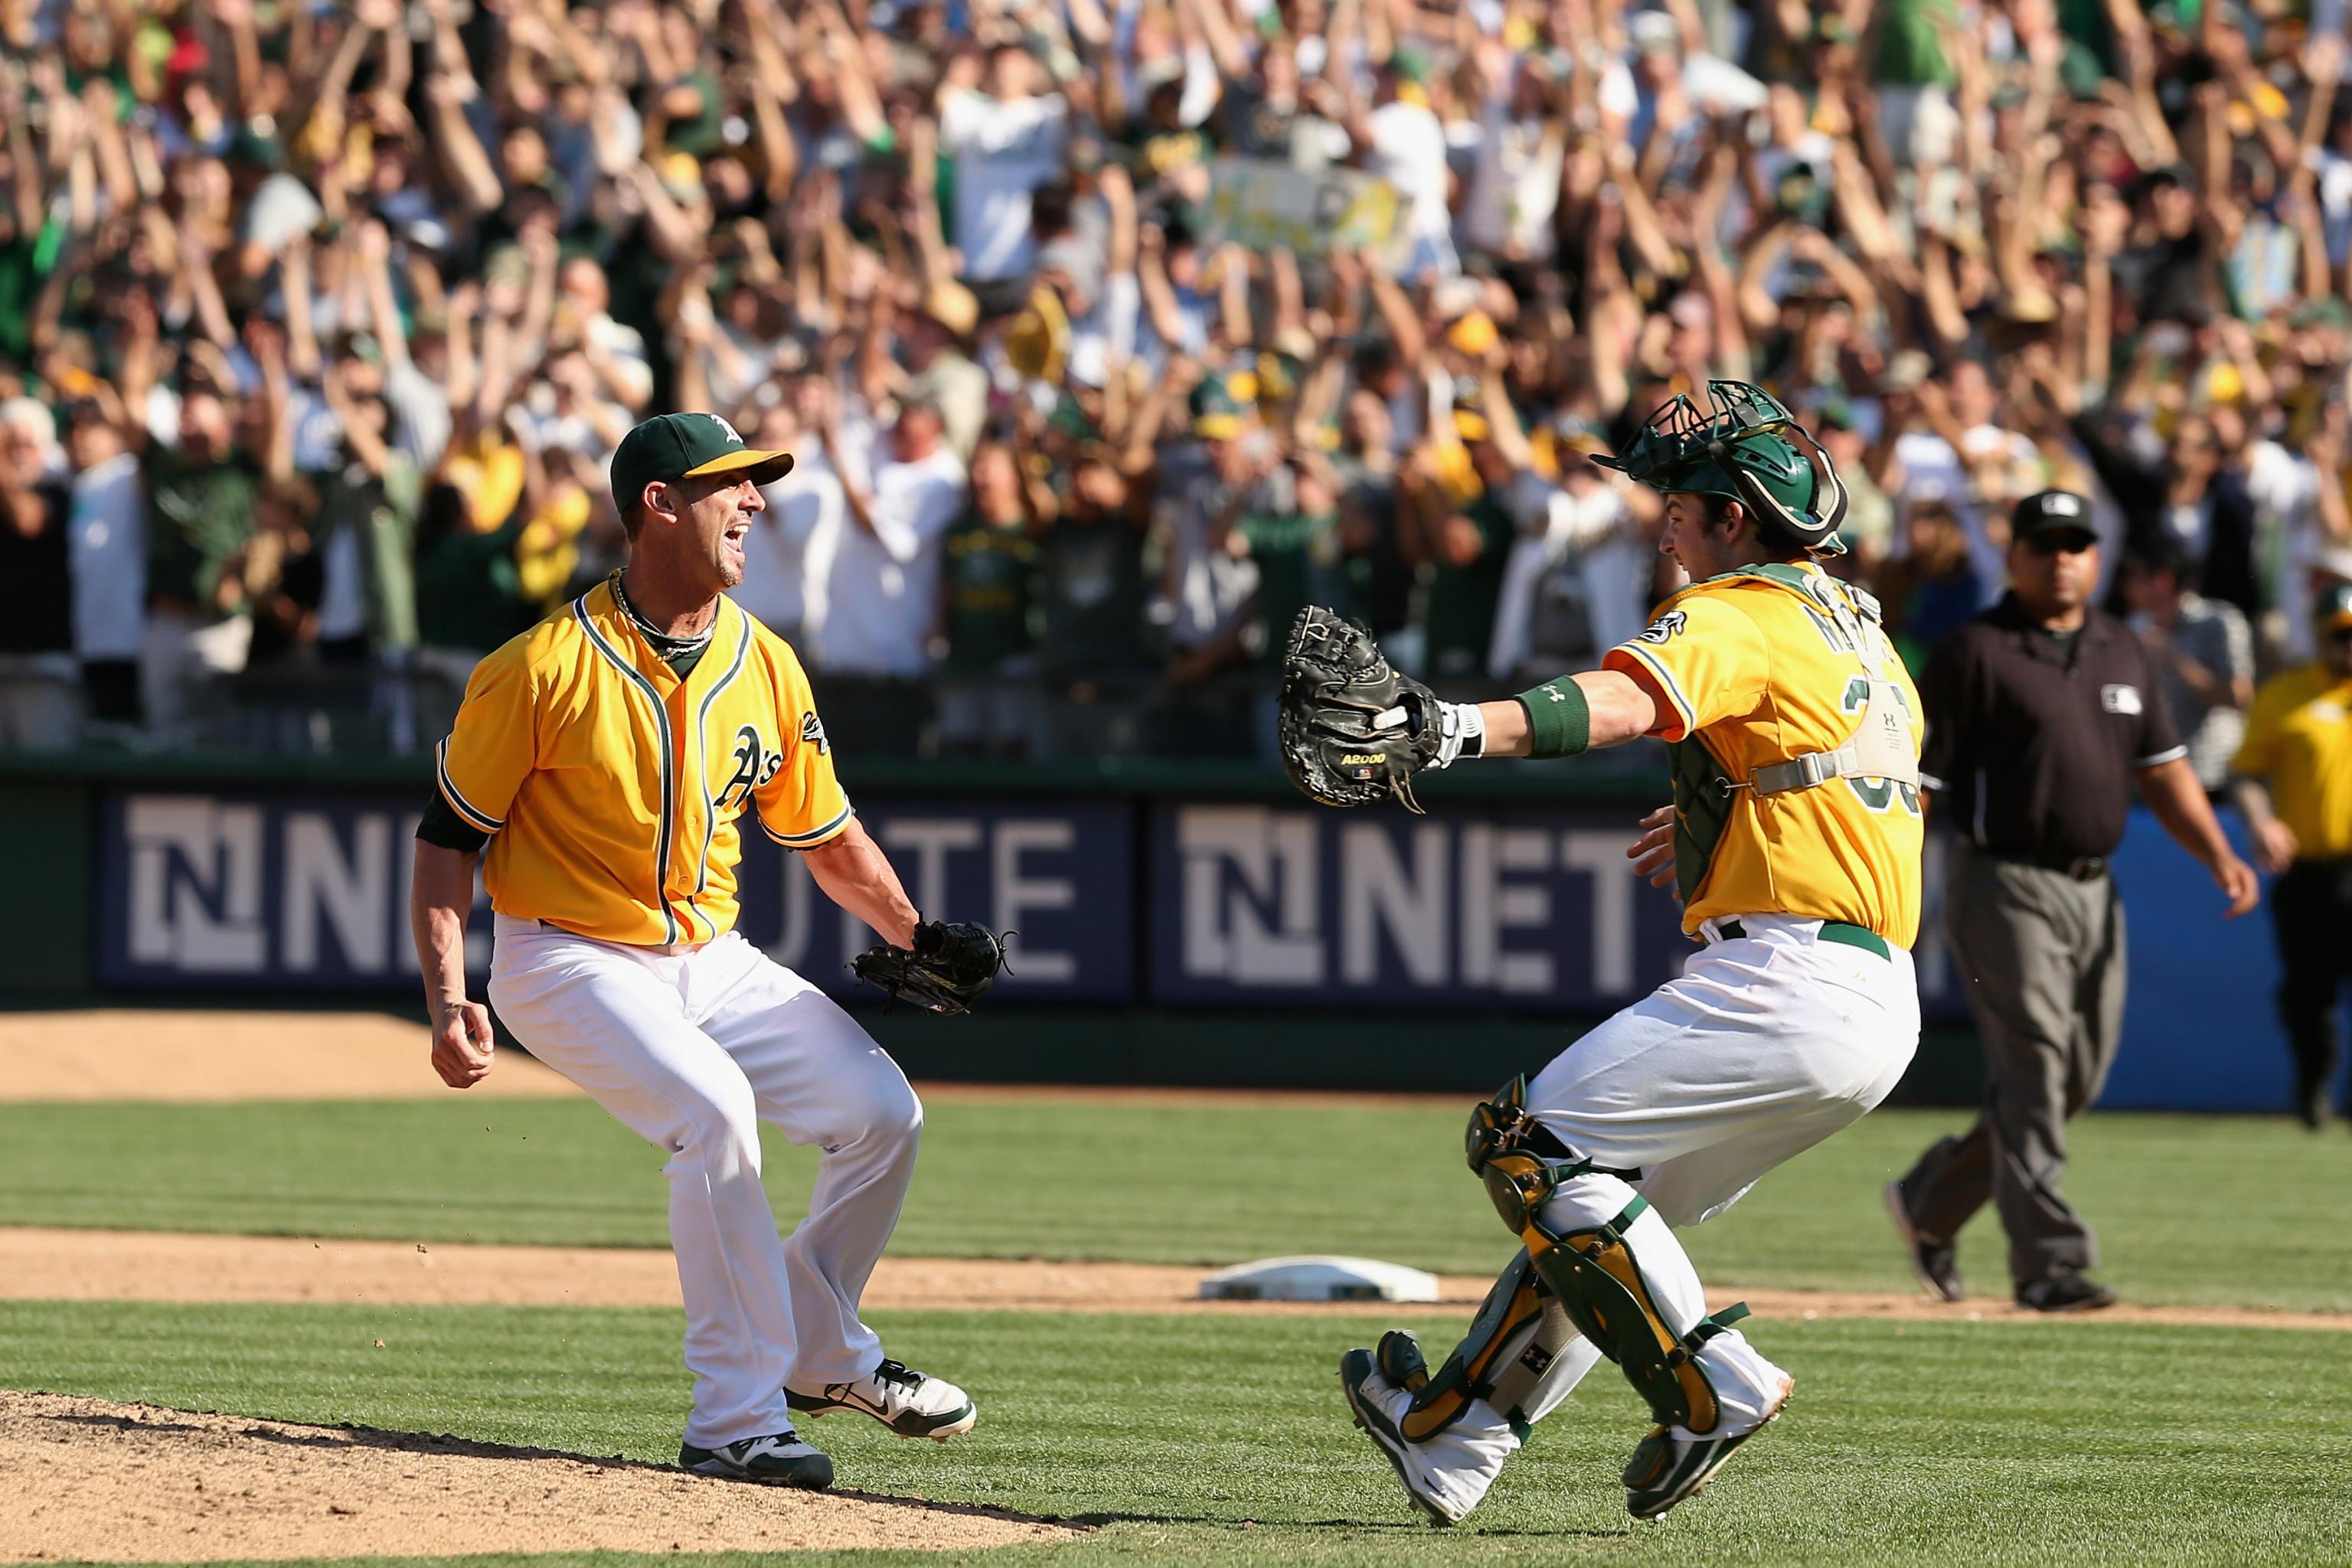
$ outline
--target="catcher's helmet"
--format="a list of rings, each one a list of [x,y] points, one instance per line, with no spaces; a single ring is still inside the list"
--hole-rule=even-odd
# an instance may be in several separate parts
[[[1717,380],[1706,384],[1716,412],[1704,415],[1687,395],[1679,395],[1652,414],[1628,450],[1613,458],[1596,457],[1593,460],[1666,493],[1697,493],[1741,502],[1770,531],[1814,553],[1841,554],[1844,547],[1837,537],[1847,510],[1847,493],[1827,454],[1785,406],[1762,389],[1745,383]]]

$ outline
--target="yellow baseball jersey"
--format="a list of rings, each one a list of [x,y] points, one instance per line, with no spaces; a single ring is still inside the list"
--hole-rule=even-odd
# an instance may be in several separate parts
[[[1906,949],[1914,943],[1920,917],[1924,817],[1916,787],[1883,778],[1832,778],[1814,787],[1761,795],[1750,784],[1759,768],[1839,748],[1853,738],[1869,694],[1864,658],[1819,595],[1840,595],[1858,617],[1864,608],[1845,586],[1811,564],[1758,566],[1695,584],[1668,600],[1647,629],[1604,656],[1604,667],[1645,677],[1664,693],[1669,710],[1653,733],[1670,742],[1677,816],[1676,866],[1686,933],[1714,917],[1773,913],[1855,924]],[[1882,663],[1908,715],[1915,755],[1925,729],[1917,689],[1890,646]]]
[[[2295,834],[2299,858],[2326,859],[2352,856],[2352,679],[2339,679],[2317,663],[2275,675],[2263,684],[2248,714],[2246,731],[2231,764],[2233,773],[2266,779],[2277,816]]]
[[[645,640],[607,581],[484,658],[473,673],[451,733],[436,751],[436,787],[450,810],[489,838],[483,875],[496,910],[591,937],[639,946],[711,941],[737,920],[738,818],[754,805],[768,837],[792,849],[812,848],[841,834],[851,816],[803,671],[790,647],[723,596],[709,646],[682,681]]]

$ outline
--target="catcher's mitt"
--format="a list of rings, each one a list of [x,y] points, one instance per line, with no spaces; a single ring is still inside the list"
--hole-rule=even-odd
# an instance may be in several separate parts
[[[1412,788],[1412,776],[1437,759],[1441,742],[1436,700],[1425,686],[1395,671],[1366,632],[1328,609],[1310,605],[1300,612],[1289,631],[1278,715],[1278,742],[1286,772],[1305,795],[1327,805],[1355,806],[1394,798],[1414,812],[1422,812]]]
[[[850,965],[856,976],[883,989],[893,1001],[903,999],[942,1015],[965,1015],[990,986],[1005,960],[1005,940],[979,923],[930,921],[914,928],[911,949],[880,944],[856,957]]]

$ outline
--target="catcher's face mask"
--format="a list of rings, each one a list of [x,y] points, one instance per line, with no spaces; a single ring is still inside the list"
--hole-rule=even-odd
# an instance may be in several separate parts
[[[1843,553],[1843,546],[1837,537],[1847,512],[1848,495],[1828,454],[1781,403],[1762,389],[1745,383],[1717,380],[1706,384],[1716,412],[1705,414],[1688,395],[1679,395],[1653,413],[1625,453],[1592,460],[1666,493],[1703,493],[1741,502],[1769,531],[1817,554]]]

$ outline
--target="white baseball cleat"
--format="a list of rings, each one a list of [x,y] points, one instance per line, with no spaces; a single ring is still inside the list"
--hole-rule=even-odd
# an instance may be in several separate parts
[[[744,1439],[710,1450],[682,1444],[678,1463],[681,1468],[696,1473],[723,1479],[812,1489],[827,1489],[834,1479],[834,1468],[828,1458],[789,1431]]]
[[[1780,1415],[1793,1391],[1793,1379],[1783,1375],[1767,1413],[1750,1427],[1738,1433],[1700,1437],[1675,1437],[1668,1427],[1657,1426],[1638,1446],[1622,1476],[1628,1490],[1628,1510],[1637,1519],[1654,1521],[1681,1502],[1696,1494],[1740,1446]]]
[[[1339,1366],[1342,1391],[1359,1428],[1367,1434],[1389,1460],[1414,1506],[1434,1524],[1447,1527],[1460,1522],[1475,1507],[1475,1499],[1465,1506],[1447,1500],[1442,1489],[1442,1480],[1419,1447],[1403,1436],[1400,1423],[1413,1400],[1412,1393],[1387,1381],[1379,1372],[1373,1352],[1359,1349],[1347,1352]]]
[[[874,1418],[902,1436],[923,1436],[941,1441],[970,1431],[976,1422],[976,1406],[963,1391],[946,1381],[913,1371],[894,1360],[884,1359],[870,1375],[853,1382],[825,1385],[820,1394],[803,1394],[786,1387],[789,1408],[815,1418],[841,1412],[862,1414]]]

